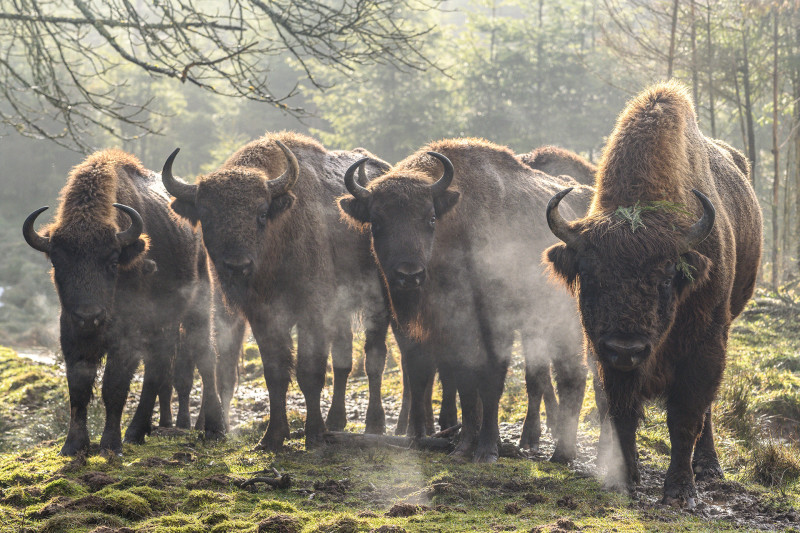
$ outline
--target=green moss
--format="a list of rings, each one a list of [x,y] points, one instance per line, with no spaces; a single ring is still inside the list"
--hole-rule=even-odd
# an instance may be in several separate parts
[[[292,514],[297,513],[296,507],[290,503],[282,501],[276,500],[268,500],[264,501],[260,501],[257,506],[257,510],[267,511],[272,512],[277,512],[288,513]]]
[[[103,499],[112,510],[113,508],[114,513],[124,517],[139,520],[150,516],[152,512],[150,505],[146,499],[130,491],[122,490],[107,487],[95,493],[95,495]]]
[[[179,513],[175,513],[171,515],[157,517],[137,525],[137,533],[204,533],[209,529],[198,518],[187,514]]]
[[[215,503],[231,501],[231,496],[223,493],[216,492],[209,490],[191,490],[185,497],[179,507],[179,509],[185,512],[197,510]]]
[[[81,485],[75,482],[63,478],[52,481],[44,486],[42,492],[43,499],[49,499],[55,496],[79,496],[88,494],[87,490]]]
[[[246,531],[250,532],[254,530],[254,526],[251,522],[244,520],[228,520],[214,526],[210,529],[210,533],[225,533],[231,531]]]
[[[321,523],[315,528],[312,530],[316,533],[355,533],[358,531],[365,529],[365,522],[348,515],[342,514],[336,515]]]
[[[41,527],[40,533],[61,533],[77,531],[84,528],[90,528],[94,526],[105,526],[113,528],[119,528],[125,525],[124,521],[118,517],[97,512],[69,512],[58,514],[47,520]]]
[[[133,486],[128,489],[128,492],[143,498],[154,512],[163,512],[177,506],[176,494],[173,492],[168,492],[163,490],[159,490],[148,486]]]

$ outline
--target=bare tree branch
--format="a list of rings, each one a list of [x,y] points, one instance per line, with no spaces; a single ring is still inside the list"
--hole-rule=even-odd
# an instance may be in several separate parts
[[[127,0],[5,0],[0,10],[0,95],[0,120],[24,135],[47,139],[83,152],[91,150],[92,133],[100,130],[121,140],[157,132],[151,125],[157,110],[147,92],[131,90],[137,73],[191,84],[215,94],[264,102],[301,117],[305,111],[287,103],[304,79],[319,87],[317,71],[327,67],[349,72],[364,64],[392,64],[403,69],[424,69],[435,65],[421,53],[421,39],[434,28],[418,21],[416,14],[438,6],[438,0],[219,0],[215,2],[194,0],[138,2]],[[270,75],[275,61],[293,56],[304,71],[289,90],[276,95]]]

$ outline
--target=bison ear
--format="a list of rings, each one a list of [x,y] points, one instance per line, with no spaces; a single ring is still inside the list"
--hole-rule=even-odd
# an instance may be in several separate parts
[[[542,261],[547,267],[551,278],[565,285],[569,292],[574,296],[577,288],[578,266],[578,259],[577,252],[563,243],[559,243],[548,248],[543,252]]]
[[[287,210],[292,206],[296,197],[291,192],[287,192],[272,199],[268,209],[268,219],[274,219]]]
[[[712,260],[696,251],[692,250],[682,255],[677,266],[677,270],[675,286],[678,298],[681,299],[697,288],[708,282]]]
[[[347,195],[339,198],[338,203],[343,218],[355,227],[360,227],[370,222],[369,211],[366,205],[361,201],[351,196]]]
[[[175,198],[171,201],[170,206],[173,211],[181,217],[188,220],[192,225],[196,225],[200,219],[198,211],[194,203]]]
[[[149,236],[145,234],[141,234],[139,238],[132,244],[123,248],[120,253],[118,261],[121,268],[126,269],[134,265],[138,259],[140,259],[149,247]]]
[[[434,207],[436,216],[441,217],[452,209],[458,202],[460,197],[460,193],[456,191],[446,190],[444,193],[434,198]]]

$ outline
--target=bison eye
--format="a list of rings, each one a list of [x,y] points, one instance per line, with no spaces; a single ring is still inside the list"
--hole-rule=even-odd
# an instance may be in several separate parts
[[[261,227],[265,227],[267,223],[268,215],[267,211],[264,211],[259,214],[258,218],[258,222]]]
[[[429,223],[430,227],[434,227],[436,222],[436,216],[434,215],[432,215],[429,220]]]
[[[669,289],[672,285],[672,278],[670,277],[671,278],[667,278],[662,281],[662,287],[665,289]]]

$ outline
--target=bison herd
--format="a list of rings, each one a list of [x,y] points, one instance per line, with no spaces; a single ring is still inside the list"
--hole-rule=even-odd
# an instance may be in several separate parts
[[[639,481],[636,433],[646,400],[662,398],[666,405],[671,454],[663,498],[693,505],[696,477],[723,476],[713,442],[710,409],[724,370],[729,326],[753,293],[761,250],[761,213],[749,180],[749,164],[736,149],[701,135],[686,88],[672,81],[644,90],[620,115],[598,167],[565,150],[546,147],[521,156],[486,140],[466,138],[435,141],[393,166],[364,150],[330,151],[309,137],[288,132],[269,134],[242,147],[217,170],[188,183],[172,174],[178,150],[167,158],[160,175],[145,169],[134,156],[115,149],[96,152],[71,171],[53,222],[37,232],[33,224],[45,207],[32,212],[22,227],[27,243],[48,256],[61,305],[60,336],[70,396],[70,427],[61,453],[70,456],[88,449],[87,409],[100,360],[106,358],[102,394],[107,416],[99,448],[121,454],[121,416],[135,368],[144,360],[145,372],[140,400],[123,441],[140,444],[150,431],[155,399],[159,399],[160,425],[171,426],[170,400],[174,383],[179,398],[178,427],[189,427],[188,398],[195,366],[202,377],[203,395],[198,426],[209,440],[224,436],[246,322],[259,345],[270,403],[269,424],[258,448],[278,451],[289,434],[285,400],[293,369],[306,403],[305,446],[318,445],[326,429],[341,430],[345,424],[345,387],[352,365],[353,319],[362,316],[369,391],[366,432],[381,434],[386,428],[380,392],[390,325],[401,351],[406,403],[398,427],[419,438],[432,431],[430,389],[438,371],[443,393],[440,426],[457,424],[456,393],[460,402],[463,427],[453,455],[487,463],[498,459],[498,408],[515,338],[520,340],[525,360],[528,409],[520,445],[538,447],[540,402],[544,400],[556,443],[552,461],[567,462],[576,457],[576,434],[589,363],[602,425],[598,456],[620,451],[621,467],[608,469],[607,486],[630,491]],[[330,352],[335,390],[326,419],[320,401]]]

